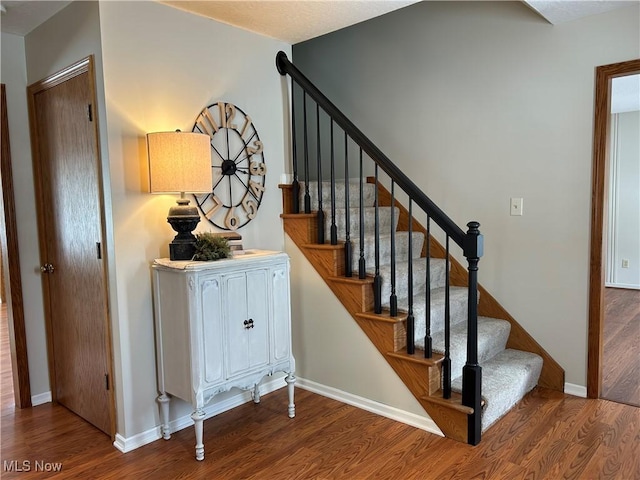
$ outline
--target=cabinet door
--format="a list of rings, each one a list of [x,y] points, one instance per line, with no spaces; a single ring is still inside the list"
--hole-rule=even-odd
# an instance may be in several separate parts
[[[288,263],[281,264],[283,265],[274,266],[271,271],[273,311],[273,337],[272,353],[273,357],[272,362],[277,363],[288,360],[290,356],[291,341],[290,332],[290,293]]]
[[[228,360],[227,369],[227,377],[231,378],[268,364],[269,360],[268,347],[268,329],[269,308],[267,290],[267,270],[256,270],[234,275],[229,275],[225,277],[226,301],[226,312],[227,356]]]
[[[211,276],[202,278],[199,291],[200,293],[199,305],[202,307],[198,317],[202,323],[203,341],[202,348],[204,359],[204,382],[208,385],[219,383],[224,380],[223,363],[222,313],[221,306],[222,304],[220,278],[217,276]]]

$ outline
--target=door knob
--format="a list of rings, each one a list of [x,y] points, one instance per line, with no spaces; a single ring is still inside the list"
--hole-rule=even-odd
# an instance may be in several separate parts
[[[55,269],[53,265],[49,263],[46,263],[40,267],[41,272],[44,273],[53,273]]]

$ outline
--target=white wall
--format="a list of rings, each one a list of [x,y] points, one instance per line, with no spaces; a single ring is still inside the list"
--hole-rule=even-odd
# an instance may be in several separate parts
[[[640,111],[613,114],[611,121],[610,188],[609,240],[608,270],[607,286],[640,289]],[[627,261],[628,267],[623,267],[623,261]]]
[[[554,26],[549,24],[519,2],[423,2],[293,47],[293,62],[393,160],[460,226],[477,219],[485,236],[485,253],[479,265],[480,281],[566,369],[566,382],[586,385],[588,282],[594,81],[595,67],[640,57],[638,5]],[[524,197],[524,217],[509,216],[509,197]],[[316,368],[331,364],[330,354],[317,353]],[[322,313],[307,312],[304,323],[323,322]],[[312,284],[298,286],[309,294]],[[333,382],[343,382],[338,371]]]
[[[287,89],[275,67],[275,56],[279,49],[290,52],[290,45],[152,2],[100,2],[100,17],[107,112],[108,141],[115,248],[118,305],[112,316],[117,319],[118,341],[115,350],[120,373],[117,386],[123,396],[119,405],[119,433],[128,438],[158,426],[157,389],[155,375],[155,355],[151,289],[150,264],[155,257],[168,256],[168,243],[175,234],[166,222],[166,216],[176,197],[147,194],[146,150],[145,137],[146,132],[180,129],[190,131],[197,116],[204,107],[220,100],[236,104],[251,116],[264,144],[264,157],[268,169],[266,190],[257,218],[240,231],[246,248],[284,249],[284,237],[281,224],[281,195],[277,185],[285,167],[285,132],[284,127]],[[172,408],[173,418],[192,412],[188,406],[177,402]],[[212,225],[202,221],[197,230],[214,230]]]
[[[31,393],[33,397],[50,391],[47,364],[47,354],[44,324],[44,312],[39,264],[39,251],[37,229],[35,200],[26,91],[27,85],[27,75],[24,37],[2,33],[1,40],[1,81],[6,85],[7,105],[17,226],[23,299]]]

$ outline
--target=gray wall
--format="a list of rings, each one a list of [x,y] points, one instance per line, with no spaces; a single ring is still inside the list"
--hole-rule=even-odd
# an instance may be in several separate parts
[[[594,81],[594,67],[640,57],[640,27],[638,4],[615,11],[552,26],[519,2],[421,2],[391,14],[293,46],[293,61],[331,99],[459,225],[477,219],[485,236],[485,255],[480,263],[480,281],[566,369],[567,382],[583,386],[586,382],[588,282]],[[309,363],[309,379],[319,376],[331,360],[320,352]],[[524,217],[509,216],[509,197],[524,197]],[[301,307],[305,323],[322,322],[321,315]],[[342,371],[329,381],[345,385],[354,372]],[[365,395],[382,387],[374,384],[351,393]],[[302,283],[296,286],[304,296],[307,287]]]

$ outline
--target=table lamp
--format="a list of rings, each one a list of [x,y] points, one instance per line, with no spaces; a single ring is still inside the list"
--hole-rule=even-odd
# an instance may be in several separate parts
[[[150,187],[150,193],[160,194],[181,193],[176,205],[170,208],[167,220],[177,234],[169,246],[170,260],[190,260],[194,255],[196,238],[192,233],[200,220],[197,207],[189,205],[190,201],[185,197],[185,193],[210,193],[212,186],[212,174],[210,136],[204,134],[178,131],[172,132],[159,132],[147,134]]]

